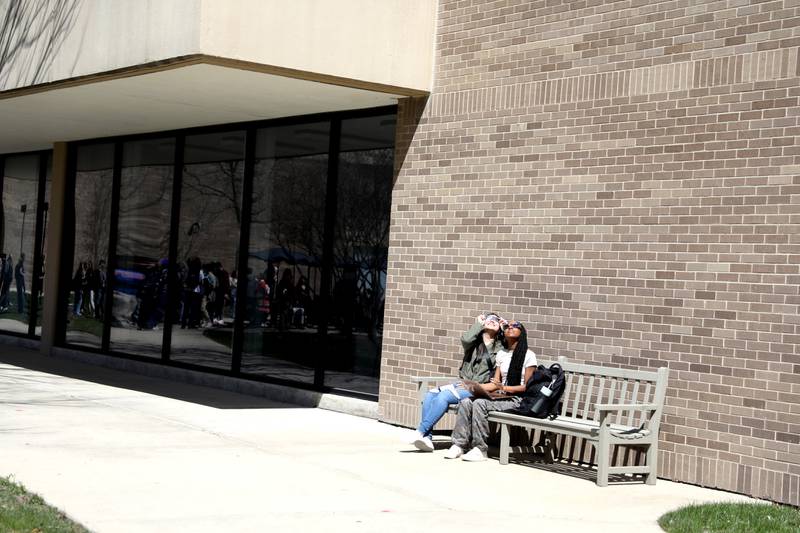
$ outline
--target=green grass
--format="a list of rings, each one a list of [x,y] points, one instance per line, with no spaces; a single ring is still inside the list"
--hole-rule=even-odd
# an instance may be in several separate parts
[[[663,515],[658,522],[662,529],[669,533],[794,533],[800,531],[800,510],[791,507],[767,504],[713,503],[709,504],[687,506]]]
[[[98,319],[90,317],[76,316],[70,316],[68,328],[70,330],[81,331],[97,337],[102,337],[103,329],[103,323]]]
[[[13,482],[7,478],[0,477],[0,531],[11,533],[63,533],[88,533],[87,529],[69,519],[60,511],[46,504],[41,497],[27,492],[23,486]]]

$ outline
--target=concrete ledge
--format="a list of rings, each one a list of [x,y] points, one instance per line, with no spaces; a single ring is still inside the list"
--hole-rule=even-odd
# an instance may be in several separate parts
[[[296,405],[304,407],[319,408],[372,419],[378,419],[378,403],[366,400],[327,393],[305,390],[282,385],[261,382],[164,365],[154,362],[152,363],[66,348],[53,347],[49,356],[57,359],[70,360],[82,363],[140,375],[243,394]],[[40,341],[0,334],[0,345],[12,346],[39,351]]]
[[[0,334],[0,345],[12,346],[24,348],[39,351],[41,342],[37,339],[34,339]]]

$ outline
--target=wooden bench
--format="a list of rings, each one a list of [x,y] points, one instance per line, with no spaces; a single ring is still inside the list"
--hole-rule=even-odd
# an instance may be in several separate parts
[[[438,386],[458,382],[460,378],[452,376],[413,376],[409,378],[411,382],[416,383],[419,405],[421,406],[428,391]],[[450,406],[449,411],[455,413],[457,410],[457,403]],[[561,365],[567,360],[563,357],[559,357],[558,361]],[[549,367],[551,363],[540,361],[539,364]]]
[[[552,420],[534,418],[506,412],[490,412],[489,421],[500,425],[500,464],[508,464],[510,451],[510,427],[520,427],[529,430],[540,429],[544,434],[559,434],[584,439],[595,447],[597,466],[597,486],[608,486],[608,474],[645,474],[647,484],[655,485],[657,472],[658,433],[664,404],[669,370],[665,367],[654,372],[620,369],[560,361],[566,375],[566,385],[558,417]],[[635,447],[644,451],[645,465],[610,466],[614,446]]]

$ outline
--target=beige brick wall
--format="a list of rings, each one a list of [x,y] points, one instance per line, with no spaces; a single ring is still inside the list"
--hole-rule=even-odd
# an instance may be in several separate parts
[[[418,414],[409,375],[454,373],[460,356],[458,336],[481,310],[493,309],[527,323],[532,348],[540,355],[631,368],[670,367],[671,377],[661,443],[661,477],[799,505],[800,481],[800,109],[800,0],[761,2],[738,0],[617,1],[443,0],[439,4],[434,89],[429,100],[401,101],[398,130],[398,177],[394,191],[380,404],[383,419],[410,426]]]

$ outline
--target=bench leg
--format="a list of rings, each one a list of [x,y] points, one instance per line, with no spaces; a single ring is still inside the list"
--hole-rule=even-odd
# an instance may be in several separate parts
[[[510,427],[506,424],[499,424],[501,433],[500,440],[500,447],[499,464],[505,465],[509,463],[510,441]]]
[[[597,459],[597,486],[603,487],[608,486],[608,481],[610,457],[610,449],[606,434],[601,428],[599,439],[596,445]]]
[[[555,442],[557,438],[555,434],[544,431],[542,431],[538,442],[536,446],[541,448],[544,459],[546,463],[550,464],[554,462],[557,455],[557,448]]]
[[[655,485],[656,483],[658,465],[657,461],[658,443],[657,438],[653,443],[648,446],[646,453],[646,463],[648,467],[648,472],[646,476],[646,485]]]

